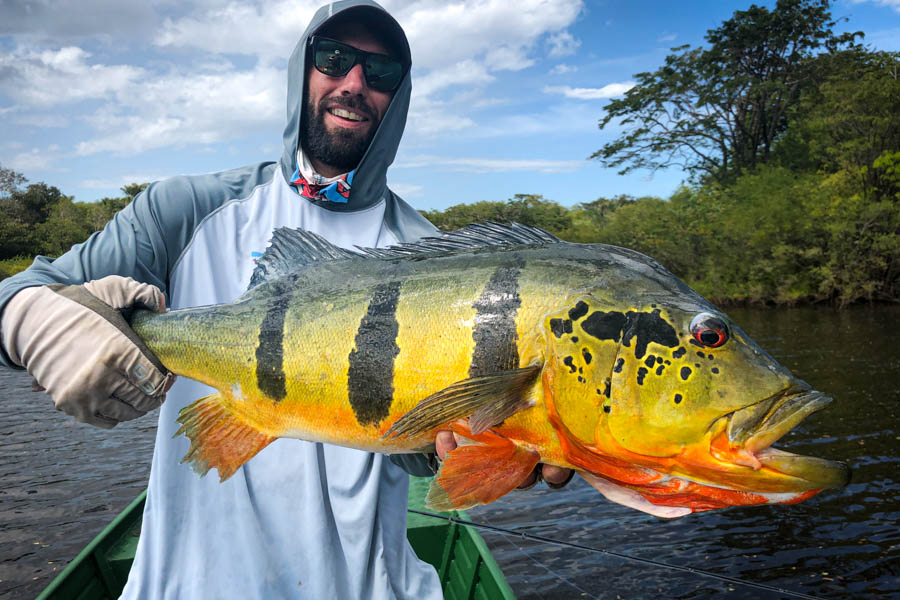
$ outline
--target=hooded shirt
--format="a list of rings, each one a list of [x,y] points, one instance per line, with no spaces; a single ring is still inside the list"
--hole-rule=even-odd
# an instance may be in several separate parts
[[[175,437],[177,414],[189,403],[215,391],[195,381],[179,377],[161,408],[141,536],[123,599],[203,598],[428,599],[443,596],[433,567],[418,560],[406,539],[407,471],[423,474],[424,461],[403,460],[346,448],[291,439],[277,439],[222,484],[214,474],[201,478],[181,461],[190,444],[184,436]],[[233,301],[246,290],[253,268],[277,226],[300,227],[317,233],[339,246],[382,247],[434,234],[437,230],[386,186],[386,171],[394,159],[407,116],[412,82],[407,72],[355,172],[345,203],[300,196],[288,179],[296,172],[308,38],[337,15],[352,10],[373,27],[387,28],[409,60],[408,42],[396,21],[371,0],[348,0],[330,4],[317,11],[289,60],[284,152],[279,162],[265,162],[214,174],[176,177],[152,184],[100,231],[55,260],[39,256],[28,270],[0,283],[0,309],[23,287],[56,283],[76,284],[114,274],[129,276],[163,289],[171,309]],[[16,369],[3,349],[0,362]]]

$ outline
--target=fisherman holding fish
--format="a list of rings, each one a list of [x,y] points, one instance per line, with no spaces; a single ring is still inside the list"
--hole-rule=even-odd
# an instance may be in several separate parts
[[[409,46],[402,28],[387,12],[370,0],[348,0],[323,6],[314,16],[291,56],[288,69],[287,119],[282,159],[213,174],[175,177],[152,184],[100,231],[56,260],[39,256],[28,270],[0,283],[0,359],[7,367],[26,368],[59,408],[86,423],[108,428],[161,407],[141,537],[123,598],[440,598],[442,592],[434,568],[418,560],[405,539],[408,474],[432,475],[434,465],[422,454],[389,456],[323,444],[281,439],[271,444],[223,484],[214,477],[198,478],[182,460],[189,440],[176,434],[178,413],[190,402],[209,394],[210,388],[188,378],[175,379],[115,312],[129,315],[136,306],[156,311],[231,302],[245,292],[256,262],[277,227],[303,228],[341,247],[384,247],[436,234],[437,230],[386,186],[386,171],[395,156],[406,120],[411,91]],[[277,388],[283,352],[279,342],[261,340],[256,356],[259,379]],[[547,465],[542,478],[555,487],[566,484],[573,471]],[[453,434],[444,430],[437,435],[436,452],[441,458],[457,445]],[[265,319],[284,320],[286,307],[274,305]],[[541,478],[540,464],[521,486],[531,486]]]

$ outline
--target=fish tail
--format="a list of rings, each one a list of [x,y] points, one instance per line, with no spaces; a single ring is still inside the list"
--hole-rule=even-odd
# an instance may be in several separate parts
[[[218,469],[220,481],[224,481],[233,475],[235,471],[275,439],[262,433],[235,417],[222,403],[220,395],[216,393],[202,398],[182,409],[177,420],[181,425],[174,437],[184,434],[191,440],[190,449],[181,462],[190,462],[195,471],[202,476],[212,468]]]

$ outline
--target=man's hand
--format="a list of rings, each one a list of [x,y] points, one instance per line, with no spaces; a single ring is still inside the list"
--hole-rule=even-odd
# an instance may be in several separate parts
[[[518,489],[527,489],[535,485],[538,481],[539,477],[543,479],[550,487],[557,488],[565,486],[571,479],[573,475],[572,470],[559,467],[552,465],[546,465],[539,463],[535,469],[518,487]],[[447,453],[455,449],[458,445],[457,435],[449,431],[439,431],[435,439],[435,444],[436,452],[440,460],[443,461]]]
[[[57,407],[81,421],[104,428],[112,428],[119,422],[136,418],[160,406],[174,378],[128,327],[126,321],[116,312],[138,306],[161,312],[165,311],[165,298],[159,288],[119,276],[109,276],[80,286],[49,286],[25,288],[10,299],[3,311],[0,329],[3,345],[13,362],[22,366],[34,377],[37,387],[45,389]]]

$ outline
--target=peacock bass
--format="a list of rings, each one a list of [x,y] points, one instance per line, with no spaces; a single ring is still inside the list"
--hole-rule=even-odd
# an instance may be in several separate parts
[[[233,303],[155,313],[140,311],[132,318],[132,327],[169,370],[219,390],[181,410],[178,421],[192,445],[185,458],[200,475],[215,467],[223,481],[277,437],[291,437],[390,454],[432,451],[437,430],[452,430],[464,441],[445,458],[431,485],[428,502],[435,509],[461,509],[493,501],[518,486],[539,462],[572,468],[610,500],[665,518],[736,505],[795,503],[848,481],[844,464],[787,453],[770,446],[804,418],[831,402],[772,359],[729,319],[652,259],[630,250],[605,245],[567,243],[539,229],[518,225],[480,224],[446,235],[386,249],[341,249],[309,231],[278,229],[256,268],[248,291]]]

